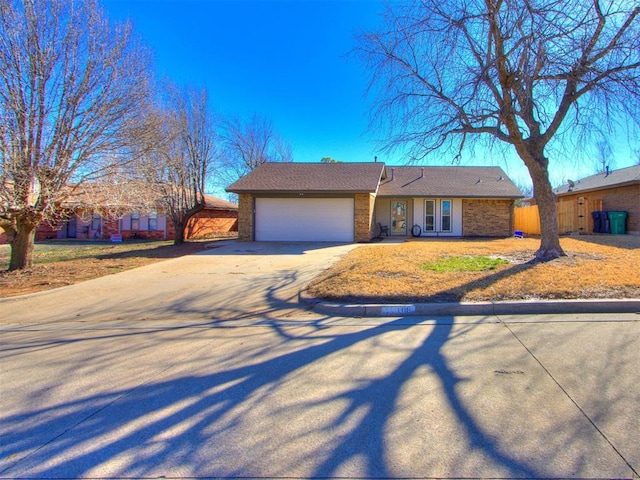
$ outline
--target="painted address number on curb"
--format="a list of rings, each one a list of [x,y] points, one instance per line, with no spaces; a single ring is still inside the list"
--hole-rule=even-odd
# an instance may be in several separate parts
[[[382,307],[381,311],[382,315],[396,315],[409,314],[414,313],[416,309],[414,305],[407,306],[390,306]]]

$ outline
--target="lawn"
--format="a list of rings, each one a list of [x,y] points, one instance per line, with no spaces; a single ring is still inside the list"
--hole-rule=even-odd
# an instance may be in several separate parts
[[[34,267],[28,271],[7,272],[10,251],[8,245],[0,245],[0,298],[25,294],[60,287],[146,265],[163,260],[202,251],[206,247],[206,242],[187,242],[177,248],[171,241],[141,241],[117,243],[62,241],[53,241],[35,244]]]
[[[475,240],[417,239],[397,244],[371,244],[355,249],[311,283],[309,293],[317,298],[351,302],[433,302],[537,299],[616,298],[640,298],[640,236],[622,235],[564,237],[561,242],[568,256],[545,263],[533,261],[540,241],[534,238],[518,239]],[[85,242],[44,242],[36,245],[33,270],[23,272],[0,271],[0,298],[46,290],[142,266],[166,259],[199,252],[206,248],[207,242],[188,242],[177,248],[170,242],[127,242],[120,244]],[[0,244],[0,270],[8,266],[9,246]]]
[[[562,238],[561,244],[568,256],[547,262],[535,261],[535,252],[539,246],[539,239],[532,238],[518,239],[472,240],[418,239],[398,244],[374,244],[355,249],[310,284],[308,293],[314,297],[345,302],[458,302],[548,299],[640,298],[640,236],[622,235],[587,235]]]

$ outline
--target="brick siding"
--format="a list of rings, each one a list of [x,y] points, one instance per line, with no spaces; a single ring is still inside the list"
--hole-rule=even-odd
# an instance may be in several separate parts
[[[355,242],[369,242],[375,235],[373,217],[375,200],[375,196],[368,193],[364,193],[362,194],[356,194],[354,201],[354,222]]]
[[[480,236],[485,237],[507,237],[512,235],[513,223],[513,215],[514,201],[510,200],[492,199],[463,199],[463,236],[468,237]]]
[[[238,239],[241,241],[254,241],[254,197],[252,194],[244,193],[239,194],[238,219]]]

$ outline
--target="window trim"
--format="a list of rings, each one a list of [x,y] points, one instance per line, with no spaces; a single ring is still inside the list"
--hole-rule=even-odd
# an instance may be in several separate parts
[[[425,199],[424,208],[424,233],[434,233],[437,231],[436,216],[437,218],[436,211],[436,199]],[[433,207],[433,213],[430,215],[427,214],[427,204],[430,203]],[[427,218],[428,216],[432,217],[432,229],[427,228]]]

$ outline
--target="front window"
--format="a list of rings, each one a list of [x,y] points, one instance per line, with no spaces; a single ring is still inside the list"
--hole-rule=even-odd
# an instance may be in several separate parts
[[[152,231],[153,230],[157,230],[157,212],[152,212],[149,214],[148,221],[148,230]]]
[[[91,230],[97,231],[100,230],[101,222],[101,216],[95,213],[92,217],[91,226]]]
[[[425,232],[435,232],[435,200],[425,200]]]
[[[452,200],[441,200],[441,231],[446,232],[451,232],[452,228],[451,224],[451,220]]]
[[[139,212],[133,212],[131,215],[131,230],[139,230],[140,218]]]

